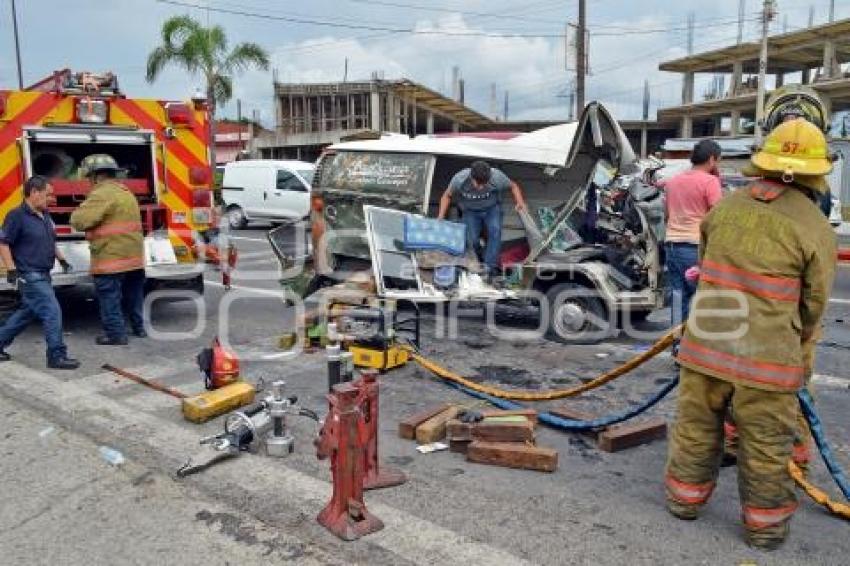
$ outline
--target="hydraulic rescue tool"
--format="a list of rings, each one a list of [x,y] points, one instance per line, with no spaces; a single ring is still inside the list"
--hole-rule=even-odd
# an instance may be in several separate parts
[[[263,445],[267,455],[275,457],[284,457],[292,453],[294,446],[294,438],[287,428],[286,415],[304,416],[319,422],[319,417],[315,412],[297,405],[297,396],[284,397],[285,381],[274,381],[270,395],[258,402],[240,411],[233,412],[225,418],[223,433],[201,439],[200,443],[208,448],[187,461],[177,472],[178,476],[183,477],[207,468],[218,462],[246,451],[259,452]]]

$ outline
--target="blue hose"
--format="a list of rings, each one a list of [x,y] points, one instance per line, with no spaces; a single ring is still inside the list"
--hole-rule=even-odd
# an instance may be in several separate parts
[[[645,400],[639,405],[622,412],[587,421],[567,419],[545,412],[539,414],[538,419],[542,422],[559,429],[576,432],[587,431],[612,425],[628,420],[644,412],[659,402],[678,385],[679,380],[677,376],[660,390]],[[469,395],[484,400],[501,409],[508,410],[524,409],[523,405],[510,401],[494,397],[484,393],[478,392],[453,382],[447,382],[452,386]]]
[[[827,467],[830,473],[844,495],[846,499],[850,500],[850,483],[838,463],[826,439],[822,424],[816,412],[813,398],[809,392],[804,388],[798,392],[798,397],[803,414],[808,423],[823,460]]]

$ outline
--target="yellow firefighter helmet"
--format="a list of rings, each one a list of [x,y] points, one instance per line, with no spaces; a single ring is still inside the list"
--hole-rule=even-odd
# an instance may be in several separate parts
[[[803,118],[798,118],[780,124],[766,137],[763,144],[751,158],[752,163],[758,170],[759,174],[770,177],[780,177],[785,183],[793,181],[821,192],[828,192],[828,186],[824,178],[832,169],[826,137],[819,128]]]

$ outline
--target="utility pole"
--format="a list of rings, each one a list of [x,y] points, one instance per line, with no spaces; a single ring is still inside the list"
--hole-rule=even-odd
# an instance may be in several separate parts
[[[16,0],[11,0],[12,21],[17,65],[17,69],[19,88],[21,91],[24,87],[22,68],[19,37],[16,9]]]
[[[650,88],[648,79],[646,79],[644,83],[644,87],[642,120],[643,122],[641,126],[641,146],[640,153],[642,158],[646,158],[648,153],[648,125],[650,101]]]
[[[814,5],[811,5],[809,9],[808,27],[813,27],[814,23],[815,9]]]
[[[741,44],[743,42],[744,24],[746,13],[746,0],[739,0],[738,17],[738,25],[737,40],[737,44]]]
[[[695,15],[693,11],[688,14],[687,26],[687,30],[688,34],[687,39],[687,51],[688,55],[692,55],[694,50],[694,37],[695,19]]]
[[[509,117],[509,91],[506,90],[504,94],[504,121],[508,121]]]
[[[829,22],[834,22],[835,18],[835,0],[830,0],[829,13]]]
[[[767,67],[768,49],[768,39],[769,25],[776,15],[776,9],[775,0],[764,0],[763,8],[761,17],[762,23],[761,50],[760,54],[756,118],[755,131],[756,145],[760,145],[763,138],[763,133],[765,106],[765,84]]]
[[[577,74],[576,81],[576,106],[579,113],[583,111],[585,104],[585,84],[587,57],[586,48],[587,50],[586,5],[586,0],[578,0],[578,10],[577,47],[576,51],[577,55],[577,63],[576,70]]]

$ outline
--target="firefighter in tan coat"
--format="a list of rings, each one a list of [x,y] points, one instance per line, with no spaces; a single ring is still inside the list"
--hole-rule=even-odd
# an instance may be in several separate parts
[[[774,549],[785,540],[797,503],[794,485],[787,471],[797,425],[797,393],[811,373],[811,355],[834,277],[836,250],[835,234],[816,204],[817,195],[828,189],[824,176],[831,171],[826,139],[817,127],[800,118],[778,126],[766,139],[762,148],[752,156],[752,175],[762,178],[721,201],[708,215],[701,226],[700,281],[691,315],[681,342],[678,359],[682,367],[676,422],[672,433],[665,481],[669,511],[680,519],[696,519],[701,506],[707,502],[715,486],[722,448],[724,414],[730,409],[739,430],[738,479],[747,543],[763,549]]]
[[[126,345],[128,341],[124,312],[129,320],[132,333],[138,337],[146,337],[143,312],[145,274],[144,245],[140,211],[136,197],[116,179],[119,168],[115,160],[107,154],[95,154],[85,158],[81,165],[81,172],[91,180],[93,187],[86,199],[71,216],[70,221],[74,228],[85,232],[90,244],[91,260],[91,271],[95,284],[104,334],[96,338],[97,345]]]

